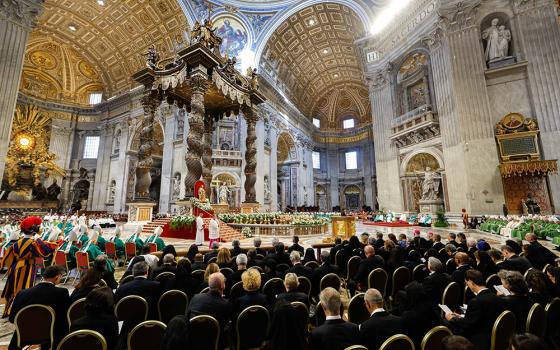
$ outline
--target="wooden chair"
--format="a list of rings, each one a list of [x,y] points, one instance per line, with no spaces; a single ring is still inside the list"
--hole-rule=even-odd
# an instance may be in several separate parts
[[[382,296],[385,296],[387,287],[388,277],[387,273],[384,269],[380,268],[375,268],[368,276],[368,288],[375,288],[380,292]]]
[[[347,268],[346,281],[350,280],[354,277],[358,270],[360,265],[361,259],[359,256],[353,256],[348,260],[347,264]]]
[[[491,339],[490,350],[505,350],[509,349],[509,342],[511,337],[515,332],[516,326],[516,322],[515,315],[510,311],[503,311],[498,317],[494,323],[492,330]]]
[[[354,296],[350,301],[348,307],[348,321],[355,324],[360,324],[369,319],[370,314],[365,305],[364,299],[365,293],[359,293]]]
[[[190,319],[189,324],[190,322],[191,341],[192,349],[203,350],[217,350],[220,337],[220,326],[218,322],[214,317],[207,315],[199,315],[201,316],[196,316]]]
[[[311,268],[313,270],[319,267],[320,265],[315,261],[309,261],[305,263],[305,266]]]
[[[89,330],[79,330],[69,334],[62,339],[57,348],[57,350],[73,350],[77,349],[84,350],[107,350],[107,344],[105,338],[99,333],[95,331]]]
[[[556,297],[545,307],[546,315],[546,330],[545,335],[547,339],[552,339],[556,338],[556,339],[560,338],[560,328],[557,323],[560,318],[560,298]]]
[[[426,334],[423,338],[420,346],[420,350],[441,350],[441,343],[443,339],[447,336],[452,335],[452,333],[447,327],[443,326],[436,326],[426,333]]]
[[[544,339],[546,330],[546,326],[547,316],[545,309],[539,304],[535,303],[531,308],[528,314],[526,325],[526,332],[533,334],[537,336],[542,339]]]
[[[131,332],[128,334],[127,343],[127,350],[159,349],[161,346],[162,341],[166,329],[166,325],[160,321],[151,320],[142,322],[133,328]]]
[[[353,345],[348,347],[347,347],[343,350],[368,350],[368,348],[364,346],[360,345]]]
[[[236,332],[236,350],[259,348],[265,339],[268,330],[269,322],[269,314],[267,309],[259,305],[253,305],[243,310],[239,315],[237,319],[235,328]]]
[[[402,290],[404,290],[405,286],[410,282],[410,271],[407,267],[403,266],[401,266],[394,271],[392,278],[392,288],[391,297],[394,297],[397,291]]]
[[[118,255],[117,255],[115,243],[107,240],[105,244],[105,253],[109,259],[113,260],[116,264],[118,260]]]
[[[284,284],[282,279],[278,278],[273,278],[269,280],[268,280],[263,287],[262,292],[267,296],[270,301],[275,300],[276,296],[277,295],[286,292]]]
[[[396,334],[387,339],[380,347],[379,350],[414,350],[414,345],[412,341],[408,336],[401,334]]]
[[[158,301],[158,310],[159,320],[165,324],[167,324],[174,316],[181,315],[185,314],[188,306],[189,300],[187,295],[183,291],[177,290],[170,290],[161,295]]]
[[[74,255],[76,256],[77,270],[80,277],[87,272],[90,266],[89,257],[88,253],[80,251],[79,251]]]
[[[139,296],[131,295],[123,298],[116,304],[114,312],[117,320],[124,322],[121,331],[121,335],[127,336],[130,331],[139,324],[147,319],[148,313],[148,305],[145,299]]]
[[[49,344],[49,347],[52,348],[54,337],[54,332],[55,312],[51,307],[44,305],[36,304],[32,304],[21,309],[16,315],[14,320],[14,324],[16,328],[17,346],[20,350],[26,345]]]
[[[226,279],[232,274],[233,274],[234,271],[230,268],[226,267],[223,268],[222,269],[221,267],[220,272],[223,274]]]
[[[331,287],[338,291],[339,291],[341,286],[341,282],[340,278],[337,274],[333,273],[326,274],[328,275],[323,276],[320,282],[320,291],[328,287]]]
[[[152,242],[146,244],[148,245],[150,249],[150,253],[158,252],[157,251],[157,244]]]
[[[291,302],[290,304],[293,309],[300,315],[297,319],[304,320],[305,320],[305,324],[307,325],[307,322],[309,315],[308,307],[303,303],[301,302]]]
[[[199,280],[201,283],[204,281],[204,277],[205,271],[203,270],[197,269],[199,270],[194,270],[191,274],[192,277]]]
[[[175,277],[175,273],[168,271],[167,271],[159,273],[156,277],[155,280],[161,283],[171,278]]]
[[[64,251],[58,250],[56,250],[53,258],[52,265],[56,265],[61,266],[65,269],[66,273],[66,275],[62,283],[65,284],[68,279],[70,275],[70,270],[68,266],[67,255]],[[74,277],[75,281],[76,277]]]
[[[415,266],[412,273],[413,279],[414,280],[420,283],[424,280],[424,278],[428,276],[428,271],[425,265],[424,264],[420,264],[416,266]]]
[[[447,273],[451,275],[455,270],[456,270],[457,266],[454,259],[452,258],[451,258],[447,260],[445,264],[446,270]]]
[[[458,283],[454,282],[450,282],[445,289],[442,296],[442,304],[447,306],[453,311],[457,310],[459,305],[459,300],[461,291],[459,286]]]
[[[67,314],[68,327],[70,328],[72,322],[84,316],[85,316],[85,298],[81,298],[72,303],[68,309]]]
[[[126,262],[128,262],[134,258],[137,255],[136,246],[135,242],[126,242],[125,245],[125,252]]]
[[[229,293],[230,300],[232,300],[233,301],[242,296],[245,295],[245,290],[244,290],[242,281],[239,281],[232,286]]]

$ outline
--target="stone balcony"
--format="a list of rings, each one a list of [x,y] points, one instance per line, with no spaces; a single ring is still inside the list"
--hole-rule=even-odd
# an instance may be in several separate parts
[[[394,119],[391,128],[392,131],[390,139],[395,143],[397,147],[405,147],[414,144],[420,143],[436,137],[440,135],[440,128],[437,113],[433,112],[430,105],[425,105],[413,110]]]
[[[212,154],[212,158],[213,166],[237,167],[241,167],[242,161],[242,155],[240,151],[230,150],[224,150],[214,149]]]

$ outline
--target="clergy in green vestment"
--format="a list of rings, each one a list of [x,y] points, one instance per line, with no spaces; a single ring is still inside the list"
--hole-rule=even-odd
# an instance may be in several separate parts
[[[82,250],[82,251],[87,252],[90,262],[92,262],[99,256],[104,254],[98,246],[97,241],[99,236],[98,232],[94,230],[90,235],[88,242]],[[114,270],[114,266],[111,260],[107,258],[107,270],[112,273]]]
[[[0,258],[4,257],[4,252],[12,245],[19,240],[20,236],[20,232],[19,229],[14,228],[9,225],[6,225],[4,230],[3,230],[7,235],[5,242],[2,246],[0,252]]]
[[[117,258],[123,258],[125,255],[125,245],[121,238],[120,239],[121,234],[121,230],[118,226],[115,230],[115,236],[111,237],[109,241],[114,243],[117,256]]]
[[[129,237],[126,241],[126,243],[133,242],[135,243],[136,247],[137,254],[140,255],[142,254],[142,249],[144,245],[144,244],[143,240],[139,237],[141,232],[142,232],[142,226],[139,226],[134,234]]]
[[[160,238],[160,236],[163,231],[162,227],[158,226],[154,231],[154,233],[146,240],[145,244],[151,243],[155,243],[157,248],[157,251],[161,251],[164,249],[165,245],[164,241]]]
[[[86,246],[85,245],[88,241],[88,230],[86,225],[80,225],[79,228],[80,233],[78,236],[78,240],[82,247]]]
[[[106,240],[103,237],[103,232],[102,228],[98,225],[97,224],[94,228],[94,230],[98,233],[97,244],[97,245],[102,252],[105,252],[105,244]]]
[[[76,254],[79,250],[79,248],[76,243],[77,243],[78,239],[76,231],[74,230],[69,233],[65,242],[60,246],[58,250],[62,251],[66,254],[66,258],[68,269],[69,270],[75,269],[77,265],[76,262]]]

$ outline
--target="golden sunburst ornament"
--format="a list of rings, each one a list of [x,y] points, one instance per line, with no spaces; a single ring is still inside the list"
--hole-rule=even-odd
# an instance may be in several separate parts
[[[35,147],[36,141],[35,137],[33,135],[23,132],[21,132],[14,136],[15,140],[15,145],[23,151],[27,151],[31,150]]]

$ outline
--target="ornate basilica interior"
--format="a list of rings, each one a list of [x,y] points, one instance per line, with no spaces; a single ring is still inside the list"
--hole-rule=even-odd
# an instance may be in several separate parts
[[[58,210],[75,209],[127,213],[130,202],[141,197],[155,202],[155,213],[177,213],[196,180],[205,181],[211,203],[218,203],[224,190],[229,208],[238,208],[245,202],[258,203],[260,212],[304,209],[316,211],[373,210],[416,213],[443,210],[450,217],[459,217],[463,208],[473,215],[526,212],[525,202],[531,196],[544,213],[560,214],[560,182],[556,161],[560,156],[560,7],[557,0],[268,0],[160,0],[138,1],[98,0],[19,0],[0,3],[1,58],[0,73],[0,173],[2,185],[1,202],[54,199]],[[192,44],[206,35],[217,39],[196,52]],[[197,83],[196,74],[211,76],[212,86]],[[211,122],[201,121],[207,113]]]

